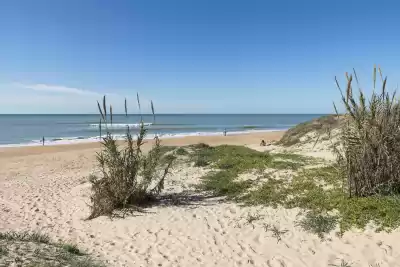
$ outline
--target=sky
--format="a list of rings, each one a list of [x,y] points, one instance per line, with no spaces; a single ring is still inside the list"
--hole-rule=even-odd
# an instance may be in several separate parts
[[[281,0],[277,1],[257,0],[94,0],[1,0],[0,13],[0,113],[51,113],[97,113],[97,101],[105,94],[116,112],[123,112],[124,98],[128,99],[129,107],[136,111],[136,92],[140,94],[144,112],[149,111],[149,101],[153,100],[157,113],[333,113],[332,102],[341,100],[333,79],[336,75],[344,87],[346,72],[356,68],[363,91],[370,92],[372,83],[372,71],[374,64],[379,64],[388,79],[388,88],[395,88],[399,79],[400,45],[399,24],[400,1],[314,0]]]

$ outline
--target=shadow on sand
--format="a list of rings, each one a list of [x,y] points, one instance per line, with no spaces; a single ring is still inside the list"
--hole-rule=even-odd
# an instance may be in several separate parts
[[[127,216],[142,216],[146,214],[153,214],[157,212],[150,210],[151,208],[158,207],[171,207],[176,206],[178,207],[194,209],[200,206],[211,206],[219,203],[223,201],[220,197],[216,197],[213,195],[208,193],[195,191],[183,191],[179,193],[165,193],[151,199],[144,205],[138,206],[134,206],[119,210],[115,211],[111,218],[124,218]]]

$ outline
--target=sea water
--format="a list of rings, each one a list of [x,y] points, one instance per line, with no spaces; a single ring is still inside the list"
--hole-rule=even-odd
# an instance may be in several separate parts
[[[322,114],[231,114],[227,115],[215,114],[176,114],[172,115],[162,114],[155,117],[151,115],[114,115],[112,124],[102,124],[102,134],[106,133],[106,128],[117,138],[123,138],[128,126],[132,134],[138,133],[139,123],[142,119],[148,129],[148,133],[147,138],[152,138],[156,135],[170,138],[188,136],[215,135],[222,135],[225,129],[228,135],[244,133],[285,130],[295,125],[320,116]],[[0,115],[0,146],[27,146],[40,145],[43,137],[45,138],[45,144],[65,144],[83,142],[91,142],[99,140],[99,131],[100,115]]]

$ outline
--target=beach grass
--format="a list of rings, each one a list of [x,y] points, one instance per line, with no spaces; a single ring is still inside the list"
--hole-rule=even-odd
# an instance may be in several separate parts
[[[50,237],[46,234],[35,232],[22,231],[22,232],[9,231],[7,232],[0,232],[0,240],[13,241],[20,241],[29,242],[42,243],[46,244],[50,243]]]
[[[105,266],[104,263],[95,260],[91,257],[83,252],[74,244],[55,243],[51,241],[48,235],[36,232],[19,232],[9,231],[7,232],[0,232],[0,266],[24,266],[39,267],[37,266],[56,267],[66,266],[75,267],[101,267]]]
[[[380,68],[378,68],[381,78],[381,89],[377,92],[376,85],[376,76],[377,70],[374,66],[373,85],[373,94],[368,99],[364,94],[359,86],[356,94],[353,89],[353,75],[346,75],[347,81],[346,88],[342,90],[336,78],[336,83],[341,95],[343,105],[346,111],[347,120],[342,128],[338,144],[334,148],[338,158],[338,162],[348,185],[348,193],[350,197],[365,197],[373,195],[385,195],[400,194],[400,103],[395,92],[389,93],[386,87],[387,83],[387,78],[383,78],[382,73]],[[354,75],[358,84],[358,80],[355,70]]]
[[[121,148],[111,133],[107,131],[106,137],[103,138],[101,149],[96,158],[98,165],[99,175],[92,175],[90,179],[92,192],[90,208],[91,212],[88,219],[92,219],[102,215],[112,216],[116,210],[128,211],[137,210],[141,210],[140,207],[149,203],[156,196],[160,194],[164,187],[164,181],[169,172],[175,156],[167,153],[175,149],[172,147],[163,147],[158,137],[156,135],[154,145],[148,153],[143,153],[142,147],[147,134],[147,130],[141,116],[141,123],[135,139],[127,126],[125,138],[125,146]],[[106,96],[103,96],[103,109],[97,101],[101,122],[107,126],[108,121],[112,124],[112,106],[107,116]],[[140,115],[141,113],[139,95],[137,93],[137,99]],[[125,116],[128,117],[127,108],[127,102],[125,99]],[[151,101],[151,106],[155,122],[154,106]]]

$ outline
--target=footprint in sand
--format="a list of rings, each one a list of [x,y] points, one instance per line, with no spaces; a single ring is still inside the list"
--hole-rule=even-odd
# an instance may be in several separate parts
[[[392,256],[393,250],[392,246],[384,244],[382,243],[384,242],[378,242],[377,245],[384,251],[386,255],[391,256]]]

